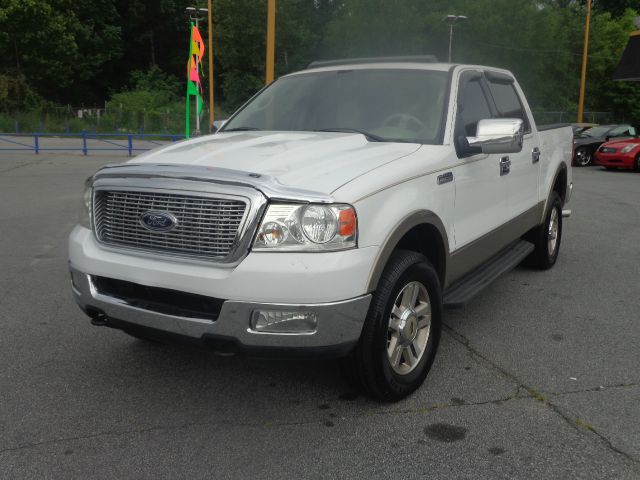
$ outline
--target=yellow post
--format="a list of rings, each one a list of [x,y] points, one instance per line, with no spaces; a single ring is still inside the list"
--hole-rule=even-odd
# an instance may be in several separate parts
[[[275,30],[276,4],[276,0],[268,0],[268,10],[267,33],[266,65],[266,84],[268,85],[274,81],[275,47]]]
[[[590,25],[591,7],[591,0],[587,0],[587,14],[585,32],[583,56],[581,79],[580,91],[577,123],[583,123],[584,106],[586,82],[588,50],[589,36]]]
[[[212,0],[208,0],[208,49],[209,71],[209,102],[210,106],[209,117],[209,131],[212,131],[214,119],[214,80],[213,71],[214,73],[213,60],[212,41],[213,33],[212,10]]]

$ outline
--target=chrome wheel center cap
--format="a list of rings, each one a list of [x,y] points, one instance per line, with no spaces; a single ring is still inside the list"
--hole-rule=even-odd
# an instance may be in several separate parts
[[[403,345],[407,345],[412,343],[415,339],[418,331],[418,320],[416,312],[412,309],[406,309],[403,313],[399,324],[400,340]]]

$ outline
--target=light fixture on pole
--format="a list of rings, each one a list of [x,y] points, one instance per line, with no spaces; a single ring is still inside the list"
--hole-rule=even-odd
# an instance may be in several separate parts
[[[451,63],[452,59],[453,34],[454,25],[460,22],[464,21],[468,19],[468,17],[463,15],[448,15],[442,19],[443,21],[449,24],[449,41],[448,58],[448,62]]]

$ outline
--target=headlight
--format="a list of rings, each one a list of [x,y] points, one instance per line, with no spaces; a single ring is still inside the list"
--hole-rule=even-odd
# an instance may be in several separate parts
[[[628,145],[621,150],[622,153],[628,153],[640,146],[640,144],[631,144],[633,145]]]
[[[253,248],[257,251],[334,251],[357,247],[357,220],[354,208],[349,205],[341,204],[326,205],[314,204],[271,204],[268,208],[257,233]]]
[[[92,205],[93,181],[93,177],[89,177],[85,182],[85,186],[83,194],[83,209],[80,218],[79,223],[80,225],[90,229],[91,227],[91,220],[90,222]]]

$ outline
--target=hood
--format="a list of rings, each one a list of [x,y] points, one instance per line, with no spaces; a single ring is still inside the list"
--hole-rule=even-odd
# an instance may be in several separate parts
[[[626,138],[618,139],[607,142],[603,146],[611,147],[616,148],[623,148],[628,145],[635,145],[640,144],[640,138],[628,137]]]
[[[574,139],[574,143],[576,146],[596,144],[600,144],[606,142],[606,138],[602,137],[579,136]]]
[[[129,162],[138,164],[193,165],[222,168],[269,175],[276,178],[281,184],[330,194],[342,185],[364,174],[416,151],[420,148],[420,144],[370,142],[361,134],[322,132],[236,132],[211,135],[170,145],[141,155]]]

